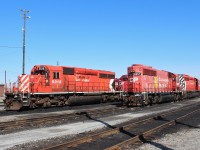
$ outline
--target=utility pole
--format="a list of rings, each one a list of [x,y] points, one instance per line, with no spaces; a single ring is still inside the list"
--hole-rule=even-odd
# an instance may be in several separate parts
[[[25,74],[25,54],[26,40],[26,20],[30,18],[31,17],[27,16],[27,13],[31,12],[28,10],[21,10],[23,9],[19,10],[23,13],[22,16],[24,20],[23,36],[23,61],[22,70],[22,74]]]
[[[5,84],[4,88],[4,92],[5,94],[7,90],[7,86],[6,75],[6,69],[5,72]]]

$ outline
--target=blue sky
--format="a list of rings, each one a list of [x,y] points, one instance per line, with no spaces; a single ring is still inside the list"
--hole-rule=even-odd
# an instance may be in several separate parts
[[[28,15],[32,17],[27,22],[26,55],[26,63],[25,70],[26,74],[30,73],[31,68],[37,64],[43,64],[56,65],[59,61],[59,65],[68,66],[74,66],[88,68],[114,71],[118,77],[127,72],[127,67],[136,63],[148,65],[158,69],[170,71],[176,73],[185,73],[200,78],[200,67],[199,63],[200,59],[200,1],[198,0],[42,0],[35,0],[31,1],[25,0],[1,0],[0,11],[1,25],[0,34],[0,55],[1,59],[0,72],[0,83],[4,83],[4,72],[7,71],[7,82],[12,82],[17,80],[17,76],[22,73],[22,48],[6,48],[1,46],[22,47],[23,34],[22,32],[23,24],[20,9],[27,9],[31,11]]]

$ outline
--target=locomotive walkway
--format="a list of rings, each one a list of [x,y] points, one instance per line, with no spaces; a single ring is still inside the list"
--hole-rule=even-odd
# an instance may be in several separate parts
[[[146,107],[143,109],[139,111],[134,111],[127,113],[126,113],[119,115],[115,115],[107,117],[99,118],[97,119],[91,115],[88,115],[88,120],[80,121],[81,122],[70,123],[53,127],[42,128],[29,130],[27,131],[22,131],[10,134],[0,135],[0,146],[3,150],[4,149],[14,146],[13,149],[17,149],[17,147],[20,149],[20,146],[18,146],[17,145],[24,144],[21,147],[29,149],[40,149],[49,147],[65,141],[71,141],[70,139],[76,135],[78,134],[79,137],[83,137],[87,133],[85,132],[93,133],[91,132],[97,133],[97,129],[107,128],[114,127],[119,127],[119,124],[125,123],[127,126],[127,122],[138,119],[141,117],[147,117],[150,115],[155,116],[161,113],[169,111],[176,110],[176,109],[186,107],[192,104],[196,105],[200,103],[200,99],[192,99],[194,100],[189,100],[181,102],[164,104],[159,105],[155,105],[151,107]],[[126,129],[127,128],[120,128],[120,131],[122,131]],[[134,135],[128,134],[126,135],[129,137]],[[39,141],[37,142],[32,142],[34,141]],[[32,136],[27,136],[27,135],[31,135]],[[41,142],[38,140],[42,140]],[[120,142],[119,140],[118,143]]]

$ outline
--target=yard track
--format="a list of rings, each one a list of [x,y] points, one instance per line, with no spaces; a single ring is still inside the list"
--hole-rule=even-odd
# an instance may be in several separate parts
[[[107,150],[114,150],[123,149],[133,144],[137,144],[147,138],[151,135],[156,132],[158,132],[162,129],[176,124],[176,122],[186,118],[187,117],[197,112],[199,112],[199,105],[197,105],[191,104],[191,105],[183,107],[180,109],[168,112],[162,113],[158,115],[149,117],[145,119],[135,122],[127,124],[123,126],[117,127],[110,126],[111,129],[94,134],[70,141],[66,141],[66,142],[61,144],[46,148],[43,150],[51,150],[72,149],[77,149],[75,148],[82,149],[86,149],[92,145],[92,143],[98,142],[99,145],[104,145],[104,143],[99,143],[101,141],[105,142],[106,140],[109,136],[113,138],[112,136],[121,136],[118,134],[126,134],[131,135],[131,138],[129,138],[121,142],[109,146],[107,147],[103,147]],[[170,118],[174,116],[176,118],[170,119],[163,119],[168,117],[170,116]],[[149,126],[147,125],[151,125],[150,126],[150,128],[144,126]],[[95,146],[90,148],[95,149]],[[113,142],[116,139],[112,139]],[[135,131],[130,131],[133,130]]]
[[[130,144],[133,148],[134,145],[138,145],[140,143],[146,143],[148,138],[149,141],[153,136],[153,135],[161,130],[170,126],[176,125],[176,123],[184,119],[185,119],[190,116],[200,111],[200,109],[196,109],[198,110],[195,110],[184,115],[173,120],[167,122],[163,124],[151,129],[144,132],[140,134],[139,134],[132,138],[124,141],[115,145],[105,149],[106,150],[119,150],[123,149],[130,148],[129,146]]]
[[[99,109],[83,111],[79,111],[75,113],[66,114],[56,114],[44,116],[43,115],[39,116],[34,116],[34,113],[33,116],[30,118],[26,118],[10,121],[0,122],[0,131],[6,133],[8,133],[18,129],[22,129],[26,127],[26,128],[29,127],[45,125],[51,124],[54,122],[59,122],[65,120],[75,120],[79,119],[86,116],[84,115],[86,114],[98,117],[109,112],[114,112],[118,111],[122,110],[121,111],[125,109],[125,107],[116,107],[114,108]]]

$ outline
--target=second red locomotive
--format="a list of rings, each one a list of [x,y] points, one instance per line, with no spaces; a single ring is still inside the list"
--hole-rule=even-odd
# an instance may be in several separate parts
[[[191,77],[187,75],[180,75],[165,71],[155,69],[149,66],[146,66],[138,64],[135,64],[129,67],[128,68],[128,93],[124,98],[127,104],[130,105],[146,105],[154,103],[160,103],[162,102],[180,100],[184,98],[188,98],[195,97],[200,95],[199,88],[200,83],[198,79]]]

